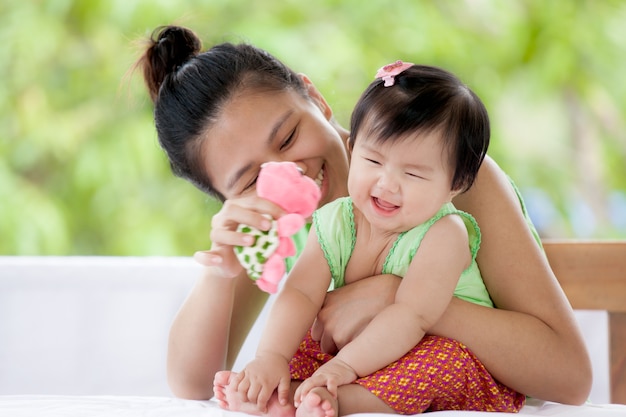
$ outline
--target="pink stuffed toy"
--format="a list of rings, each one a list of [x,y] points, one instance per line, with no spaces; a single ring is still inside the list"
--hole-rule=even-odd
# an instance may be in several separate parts
[[[320,189],[313,180],[302,173],[294,162],[271,162],[263,164],[256,183],[257,194],[261,197],[273,202],[282,207],[287,213],[278,219],[272,221],[272,226],[269,231],[262,231],[247,225],[240,225],[238,231],[252,235],[255,239],[254,245],[246,247],[238,246],[234,248],[236,256],[260,289],[269,293],[276,293],[279,283],[286,271],[285,258],[296,254],[296,249],[291,236],[301,229],[317,207],[321,196]]]

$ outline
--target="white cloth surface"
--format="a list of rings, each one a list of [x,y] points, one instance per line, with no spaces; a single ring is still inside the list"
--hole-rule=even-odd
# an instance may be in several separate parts
[[[168,331],[172,320],[199,274],[200,268],[191,258],[115,257],[0,257],[0,395],[14,394],[75,395],[128,395],[167,396],[171,394],[166,382],[165,367]]]
[[[248,415],[240,412],[231,412],[220,409],[215,401],[194,401],[163,397],[111,396],[0,396],[0,417],[174,417],[248,417]],[[566,417],[626,417],[626,406],[609,404],[601,405],[586,405],[577,407],[539,401],[532,401],[520,411],[519,415]],[[427,414],[439,417],[490,417],[516,414],[461,411],[443,411]],[[358,414],[362,417],[387,417],[389,414],[369,414]]]

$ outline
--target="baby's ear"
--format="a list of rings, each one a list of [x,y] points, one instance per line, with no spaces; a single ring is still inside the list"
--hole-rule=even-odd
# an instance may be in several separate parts
[[[320,109],[327,120],[331,119],[333,115],[332,109],[331,108],[323,96],[315,86],[308,76],[304,74],[300,73],[298,75],[304,83],[307,90],[309,96],[313,101]]]
[[[351,141],[350,140],[351,136],[347,136],[345,140],[345,145],[347,150],[349,154],[351,154],[353,150],[351,145]]]

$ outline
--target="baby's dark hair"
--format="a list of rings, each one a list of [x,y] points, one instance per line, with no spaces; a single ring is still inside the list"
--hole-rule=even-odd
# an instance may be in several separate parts
[[[203,136],[209,126],[216,121],[222,108],[235,94],[244,90],[275,91],[291,89],[307,97],[307,91],[303,81],[296,73],[266,51],[244,43],[238,44],[226,43],[218,44],[203,53],[201,42],[197,35],[189,29],[176,26],[164,26],[156,29],[149,40],[145,52],[136,64],[142,69],[147,88],[154,105],[154,119],[160,145],[168,156],[173,174],[188,180],[201,190],[223,201],[224,197],[214,187],[203,167],[201,147]]]
[[[427,133],[438,130],[442,133],[445,148],[449,150],[450,160],[454,165],[454,173],[450,189],[464,192],[472,186],[487,151],[490,139],[490,125],[487,111],[481,100],[453,74],[440,68],[421,65],[414,65],[395,76],[394,86],[384,87],[382,78],[371,83],[361,96],[352,114],[350,144],[351,149],[356,138],[360,133],[381,142],[397,139],[406,135],[418,132]],[[369,130],[365,132],[359,131],[365,126]]]

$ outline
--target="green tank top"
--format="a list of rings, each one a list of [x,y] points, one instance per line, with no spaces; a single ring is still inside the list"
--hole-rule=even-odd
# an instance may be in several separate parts
[[[292,257],[286,258],[287,270],[289,272],[304,248],[311,224],[307,224],[307,226],[301,229],[297,234],[293,236],[294,242],[297,249],[297,254]],[[518,188],[511,178],[507,176],[508,179],[514,189],[520,204],[524,217],[529,228],[537,243],[542,247],[541,239],[529,216],[522,196]],[[490,298],[488,303],[492,305]],[[332,272],[333,267],[329,264]],[[461,285],[461,278],[458,285]],[[482,294],[484,291],[478,291]],[[470,268],[474,268],[473,264]],[[339,284],[343,285],[341,281]],[[478,269],[477,265],[475,268]],[[466,299],[468,298],[460,297]],[[482,277],[481,282],[482,284]]]
[[[475,220],[471,215],[455,208],[451,202],[443,205],[440,209],[432,218],[410,230],[400,234],[386,257],[382,270],[382,274],[393,274],[403,278],[426,233],[435,222],[447,215],[459,215],[463,220],[468,231],[470,250],[472,258],[471,265],[462,273],[454,293],[459,298],[484,306],[493,307],[492,303],[479,271],[475,258],[480,245],[480,230]],[[348,196],[329,203],[316,211],[313,216],[313,221],[318,240],[330,268],[332,278],[331,289],[338,288],[345,285],[344,272],[353,251],[356,237],[352,200]]]

